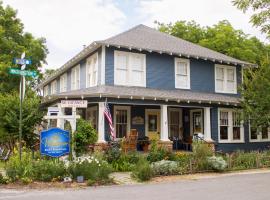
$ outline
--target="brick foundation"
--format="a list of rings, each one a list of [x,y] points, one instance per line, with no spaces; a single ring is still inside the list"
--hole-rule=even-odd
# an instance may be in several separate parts
[[[159,148],[163,148],[169,151],[172,151],[173,149],[173,142],[171,141],[158,141],[158,146]]]

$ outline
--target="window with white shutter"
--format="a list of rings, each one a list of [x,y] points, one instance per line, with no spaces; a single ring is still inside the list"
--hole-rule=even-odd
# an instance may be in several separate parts
[[[60,92],[66,92],[67,90],[67,73],[66,73],[60,76]]]
[[[190,61],[187,59],[185,59],[175,58],[175,88],[184,89],[190,89]]]
[[[57,92],[57,82],[55,79],[53,82],[52,80],[51,87],[51,94],[56,94]]]
[[[97,85],[98,73],[98,55],[96,52],[95,54],[89,57],[86,62],[86,87],[92,87]]]
[[[71,71],[71,89],[74,90],[80,89],[80,65],[76,65],[78,66],[73,67]]]
[[[145,87],[146,85],[146,71],[145,56],[144,54],[125,52],[119,51],[115,51],[114,58],[115,58],[114,83],[115,85],[119,85],[138,86]]]
[[[236,67],[223,65],[216,65],[215,68],[215,91],[221,93],[229,93],[236,94],[237,92],[237,88],[236,71]]]

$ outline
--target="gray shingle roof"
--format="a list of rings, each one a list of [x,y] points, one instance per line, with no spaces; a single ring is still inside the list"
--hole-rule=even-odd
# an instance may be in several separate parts
[[[102,41],[99,41],[99,43],[116,46],[131,48],[152,50],[153,51],[166,53],[193,57],[197,58],[208,59],[214,60],[219,62],[222,61],[229,64],[252,65],[250,63],[233,58],[220,53],[190,42],[170,35],[159,31],[155,29],[148,27],[144,25],[139,25],[127,31]]]
[[[65,97],[72,98],[80,98],[83,96],[84,98],[91,97],[100,97],[100,95],[103,97],[113,97],[118,98],[118,96],[121,98],[129,98],[132,96],[133,99],[142,99],[143,96],[145,99],[158,100],[179,101],[177,100],[183,101],[197,102],[201,101],[201,103],[209,103],[211,100],[211,103],[235,104],[239,104],[239,98],[231,96],[219,94],[210,93],[194,92],[186,90],[167,90],[155,89],[139,87],[115,86],[97,86],[94,87],[83,89],[52,95],[43,99],[43,103],[44,103],[59,99],[64,99]]]
[[[50,82],[70,68],[74,66],[78,62],[85,57],[98,48],[102,45],[109,45],[119,47],[132,48],[151,51],[166,53],[179,56],[181,54],[182,56],[198,58],[205,59],[209,59],[213,61],[221,62],[229,64],[237,64],[249,66],[256,66],[256,65],[243,61],[230,57],[220,53],[198,45],[192,43],[176,37],[158,31],[152,28],[148,27],[144,25],[139,25],[134,28],[102,41],[96,41],[92,43],[67,62],[61,67],[52,75],[43,81],[38,87],[39,88]]]

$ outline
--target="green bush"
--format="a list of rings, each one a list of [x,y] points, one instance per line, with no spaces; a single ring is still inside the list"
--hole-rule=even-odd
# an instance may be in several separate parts
[[[0,174],[0,185],[3,184],[7,184],[7,180],[8,181],[2,174],[1,172]]]
[[[233,154],[231,162],[232,162],[232,166],[231,167],[236,170],[246,169],[250,169],[258,167],[257,166],[257,160],[258,152],[249,152],[237,151],[237,152]]]
[[[193,153],[192,152],[193,157],[194,158],[192,158],[195,165],[194,166],[194,170],[201,171],[205,170],[209,170],[209,163],[207,162],[207,158],[212,156],[213,155],[213,151],[212,151],[211,147],[207,146],[209,145],[205,143],[200,141],[193,141],[192,147]]]
[[[193,159],[193,154],[191,153],[176,152],[174,156],[174,160],[178,162],[179,173],[181,174],[185,174],[190,172],[190,164]]]
[[[55,160],[39,160],[35,162],[34,161],[33,168],[34,166],[33,175],[33,179],[35,180],[48,182],[54,180],[63,180],[64,176],[66,175],[66,171],[64,163],[61,161]]]
[[[161,161],[153,162],[151,165],[151,166],[153,170],[154,175],[174,175],[179,173],[179,170],[178,165],[176,161],[162,160]]]
[[[13,154],[10,158],[5,167],[7,177],[9,178],[11,182],[18,181],[16,180],[21,180],[25,178],[30,178],[30,180],[33,176],[34,169],[33,166],[32,155],[31,151],[27,150],[28,149],[23,149],[22,154],[22,158],[20,162],[19,156],[19,152],[16,150],[14,150]]]
[[[147,157],[147,160],[152,163],[153,162],[155,162],[163,160],[168,160],[172,155],[172,153],[163,148],[159,148],[157,144],[157,141],[155,140],[154,139],[151,143],[151,147],[149,153]]]
[[[140,181],[146,181],[150,180],[153,176],[153,171],[149,163],[146,159],[142,158],[140,158],[140,159],[136,165],[132,173],[132,176]]]
[[[100,160],[96,158],[93,156],[85,156],[83,157],[78,157],[76,162],[71,163],[68,169],[68,172],[72,175],[73,179],[76,179],[78,175],[79,176],[83,176],[85,180],[91,180],[96,182],[106,182],[110,181],[109,175],[112,171],[111,167],[110,166],[106,161]]]
[[[96,143],[98,138],[97,133],[96,131],[88,121],[81,119],[80,118],[77,122],[77,129],[75,135],[74,134],[75,148],[76,152],[81,153],[87,152],[88,148],[88,145]]]
[[[216,171],[224,171],[226,169],[227,165],[226,161],[221,157],[211,156],[213,157],[208,157],[208,159],[207,160],[210,168]]]
[[[105,153],[105,157],[108,162],[108,163],[112,163],[114,161],[118,160],[121,156],[122,153],[121,152],[120,145],[118,144],[114,144],[113,146],[109,147]]]

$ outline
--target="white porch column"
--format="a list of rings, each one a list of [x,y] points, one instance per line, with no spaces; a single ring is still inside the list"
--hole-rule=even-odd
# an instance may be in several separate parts
[[[105,126],[104,111],[105,109],[104,102],[99,102],[98,105],[98,143],[104,143],[105,141]]]
[[[169,141],[168,134],[168,114],[167,109],[168,111],[167,105],[161,105],[161,133],[160,137],[161,141]]]
[[[57,121],[57,127],[62,128],[60,129],[64,129],[64,119],[62,118],[58,118]],[[59,108],[58,116],[63,116],[64,114],[64,108],[61,107],[61,103],[58,103],[58,110]]]
[[[207,141],[213,141],[211,137],[211,120],[210,111],[210,107],[205,107],[204,110],[204,139]]]

